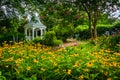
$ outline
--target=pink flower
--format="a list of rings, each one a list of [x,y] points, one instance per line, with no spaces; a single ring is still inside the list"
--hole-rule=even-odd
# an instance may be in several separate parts
[[[112,36],[115,36],[115,34],[112,34]]]
[[[74,42],[74,46],[77,46],[79,44],[75,43]]]

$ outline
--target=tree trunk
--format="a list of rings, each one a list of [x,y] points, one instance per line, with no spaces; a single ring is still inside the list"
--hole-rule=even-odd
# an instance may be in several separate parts
[[[97,38],[97,31],[96,22],[93,24],[94,28],[94,38]]]
[[[98,13],[96,9],[94,12],[93,21],[94,33],[94,38],[97,38],[97,21],[98,15],[97,17]]]
[[[89,21],[88,19],[89,23],[88,24],[89,28],[90,38],[93,39],[92,27],[91,22],[91,17],[89,13],[88,15]]]

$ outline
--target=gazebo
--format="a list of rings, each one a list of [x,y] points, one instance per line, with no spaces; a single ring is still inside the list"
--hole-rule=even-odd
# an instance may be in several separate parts
[[[25,32],[26,40],[35,40],[33,39],[39,36],[42,38],[43,33],[46,31],[46,26],[43,25],[40,20],[38,16],[33,16],[33,18],[34,20],[31,19],[28,24],[27,23],[24,27]]]

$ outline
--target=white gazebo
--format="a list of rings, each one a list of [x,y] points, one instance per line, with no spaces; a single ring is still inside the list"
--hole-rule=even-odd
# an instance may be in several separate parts
[[[43,33],[46,31],[46,26],[43,25],[39,19],[39,17],[35,15],[34,18],[34,20],[30,19],[32,20],[29,20],[29,23],[24,26],[25,32],[26,40],[32,40],[36,37],[40,36],[42,38]]]

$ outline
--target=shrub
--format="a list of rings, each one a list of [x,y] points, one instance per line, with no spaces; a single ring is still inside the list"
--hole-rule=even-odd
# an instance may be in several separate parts
[[[120,20],[116,21],[113,25],[114,30],[115,28],[120,29]]]
[[[75,32],[78,33],[86,29],[88,29],[88,25],[80,25],[75,28]]]
[[[48,46],[55,46],[61,44],[63,42],[61,40],[57,40],[56,36],[54,31],[50,31],[46,32],[43,36],[42,41],[43,39],[43,44],[47,45]]]
[[[120,40],[120,36],[119,35],[117,36],[110,36],[106,37],[108,36],[103,36],[99,37],[91,42],[92,43],[100,47],[101,48],[105,48],[105,49],[109,48],[114,50],[116,46],[116,44],[118,44]]]
[[[53,41],[55,46],[59,46],[62,42],[62,40],[58,40],[56,39]]]
[[[66,41],[66,39],[72,36],[73,36],[74,32],[74,29],[72,25],[70,25],[64,26],[66,27],[59,25],[61,26],[57,26],[52,29],[55,31],[56,35],[57,38],[63,40],[61,41]]]
[[[8,32],[6,33],[5,33],[1,35],[0,36],[0,46],[2,42],[3,43],[4,41],[8,41],[6,42],[9,43],[9,41],[13,41],[13,34],[12,34]],[[15,34],[14,33],[15,41],[21,41],[25,40],[25,35],[23,33],[19,33],[19,32]]]
[[[97,28],[97,32],[98,36],[103,36],[101,35],[105,34],[106,31],[109,31],[111,33],[112,32],[111,27],[113,26],[109,25],[98,25]]]
[[[40,43],[43,44],[43,41],[41,37],[37,37],[32,41],[36,44],[36,43]]]

